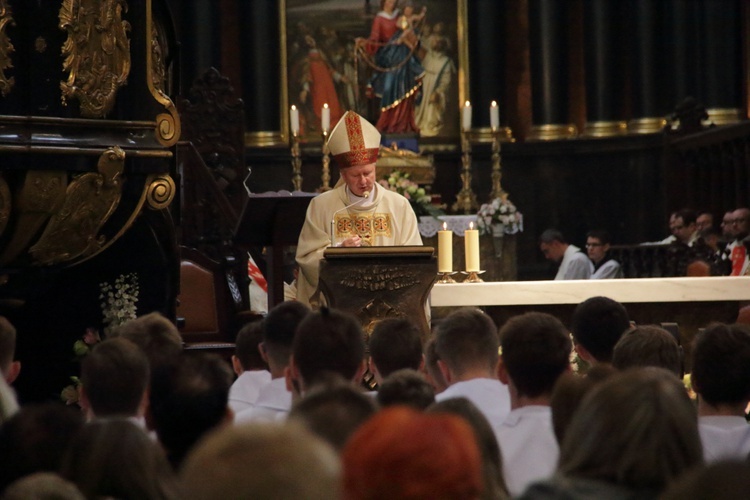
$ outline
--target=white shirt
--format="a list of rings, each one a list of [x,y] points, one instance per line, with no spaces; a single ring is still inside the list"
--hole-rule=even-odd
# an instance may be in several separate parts
[[[275,422],[283,420],[286,416],[291,408],[292,398],[291,392],[286,389],[286,380],[283,376],[272,380],[261,388],[257,399],[253,407],[242,411],[235,415],[235,424],[247,422]]]
[[[585,253],[581,252],[579,248],[571,244],[566,249],[558,271],[554,279],[559,280],[589,279],[593,271],[593,264]]]
[[[623,276],[620,264],[614,259],[609,259],[593,272],[589,279],[611,279],[622,278]]]
[[[699,433],[703,447],[704,459],[707,464],[726,459],[740,460],[745,461],[750,453],[750,424],[741,416],[705,416],[698,419]]]
[[[454,383],[445,390],[435,396],[437,402],[453,398],[465,397],[475,404],[488,420],[496,434],[498,429],[510,412],[510,396],[507,386],[495,379],[483,378],[476,378],[471,380]]]
[[[503,461],[503,474],[511,496],[519,496],[532,482],[548,479],[552,476],[556,468],[559,455],[559,447],[554,434],[551,410],[549,406],[531,405],[512,410],[496,431]]]
[[[271,381],[271,375],[269,371],[265,370],[247,370],[240,374],[240,376],[235,380],[230,389],[229,396],[229,406],[236,414],[254,405],[262,387]]]

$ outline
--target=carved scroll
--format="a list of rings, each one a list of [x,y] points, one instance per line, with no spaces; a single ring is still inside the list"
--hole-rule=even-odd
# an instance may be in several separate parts
[[[146,82],[150,92],[156,101],[165,108],[165,112],[157,114],[155,132],[157,140],[165,147],[170,147],[178,142],[181,132],[181,125],[179,115],[173,102],[155,82],[162,81],[157,69],[159,65],[154,59],[162,56],[161,45],[157,48],[160,38],[158,28],[154,22],[152,12],[152,0],[146,0],[147,24],[146,29],[151,41],[146,52],[147,62],[146,67],[147,71]]]
[[[0,93],[6,97],[11,90],[15,82],[13,77],[8,78],[4,71],[13,67],[10,57],[10,54],[15,50],[6,32],[7,26],[15,24],[12,17],[12,11],[6,0],[0,0]]]
[[[68,37],[63,46],[62,52],[65,57],[63,64],[63,71],[68,73],[68,79],[60,83],[63,104],[67,104],[68,100],[76,99],[80,102],[81,116],[99,118],[106,116],[113,109],[118,89],[125,84],[131,67],[130,44],[127,34],[131,29],[130,24],[122,19],[122,13],[128,9],[125,0],[63,0],[59,15],[59,27],[68,32]]]

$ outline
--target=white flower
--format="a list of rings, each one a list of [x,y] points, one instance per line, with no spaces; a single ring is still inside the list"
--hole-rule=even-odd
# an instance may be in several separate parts
[[[137,274],[133,273],[118,276],[114,283],[114,288],[109,282],[104,282],[100,284],[100,299],[105,299],[100,303],[105,325],[104,334],[109,333],[113,328],[122,324],[131,319],[135,319],[137,314],[137,309],[136,304],[138,300],[139,291]]]
[[[500,224],[504,225],[503,232],[507,234],[514,234],[523,230],[523,220],[522,215],[517,209],[513,203],[505,197],[501,198],[494,198],[491,202],[481,206],[477,214],[478,218],[477,224],[480,234],[489,234],[492,232],[491,227],[494,224]]]

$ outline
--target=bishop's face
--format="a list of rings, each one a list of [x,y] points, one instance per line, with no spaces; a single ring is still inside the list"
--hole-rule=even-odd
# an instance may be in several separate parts
[[[364,196],[364,192],[372,192],[374,183],[376,182],[376,173],[375,163],[364,165],[345,168],[340,170],[341,176],[351,192],[358,196]]]

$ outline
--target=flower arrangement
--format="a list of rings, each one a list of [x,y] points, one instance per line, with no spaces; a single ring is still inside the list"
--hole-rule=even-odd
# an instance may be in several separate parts
[[[432,200],[425,190],[416,183],[409,179],[409,174],[396,170],[389,175],[380,180],[379,184],[383,187],[391,191],[399,193],[406,198],[417,216],[428,215],[435,216],[444,215],[444,211],[432,204]]]
[[[522,213],[518,211],[515,205],[505,196],[494,198],[490,203],[482,204],[477,214],[478,217],[477,224],[480,234],[492,234],[492,226],[500,223],[503,227],[502,231],[506,234],[514,234],[523,231],[523,217]]]
[[[76,361],[80,362],[101,339],[98,330],[89,326],[81,339],[76,340],[73,346],[73,350]],[[61,399],[68,405],[79,404],[80,400],[80,390],[81,382],[79,376],[71,376],[70,379],[72,383],[61,390]]]
[[[138,300],[139,292],[139,283],[137,274],[133,273],[122,274],[117,277],[113,285],[108,282],[104,282],[100,284],[100,294],[99,299],[102,301],[100,305],[103,313],[104,332],[105,336],[113,329],[131,319],[135,319],[137,311],[136,305]]]

